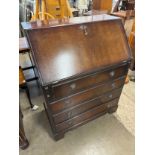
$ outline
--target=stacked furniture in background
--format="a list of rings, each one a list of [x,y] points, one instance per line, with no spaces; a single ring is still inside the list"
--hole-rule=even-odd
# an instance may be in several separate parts
[[[123,23],[125,24],[125,20],[130,19],[135,17],[135,0],[118,0],[112,11],[111,15],[117,16],[121,18],[122,18]]]
[[[33,105],[30,98],[30,94],[27,83],[28,82],[35,80],[39,79],[38,78],[36,75],[34,70],[35,66],[34,67],[33,62],[31,58],[29,44],[28,46],[27,39],[24,37],[20,38],[19,39],[19,54],[24,54],[28,53],[29,58],[31,62],[31,66],[25,67],[22,68],[20,65],[19,70],[19,88],[24,89],[26,92],[29,100],[30,106],[32,110],[37,110],[38,108],[38,106],[37,105]],[[31,78],[27,79],[25,77],[23,71],[31,70],[32,69],[33,69],[35,76]]]
[[[112,0],[93,0],[93,9],[95,10],[106,11],[107,13],[111,13],[112,7]]]

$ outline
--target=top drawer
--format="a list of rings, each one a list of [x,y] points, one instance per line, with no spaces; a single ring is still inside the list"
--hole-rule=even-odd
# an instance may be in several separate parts
[[[50,102],[67,96],[78,92],[100,83],[102,83],[106,81],[114,79],[124,75],[127,73],[127,69],[128,69],[127,65],[126,65],[119,67],[113,70],[109,70],[102,72],[98,72],[94,74],[92,74],[88,76],[86,76],[80,79],[78,79],[71,81],[63,83],[61,83],[52,87],[52,91],[48,91],[46,94],[47,97],[48,95],[47,101]],[[46,87],[43,89],[47,89]]]

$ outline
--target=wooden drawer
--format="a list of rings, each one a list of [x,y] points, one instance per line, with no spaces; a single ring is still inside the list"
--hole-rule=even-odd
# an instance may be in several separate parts
[[[66,109],[79,104],[88,100],[90,100],[99,96],[102,95],[107,92],[118,88],[123,86],[125,79],[125,77],[122,77],[113,81],[110,81],[106,83],[92,88],[79,93],[72,96],[67,97],[66,99],[61,99],[63,100],[56,101],[50,104],[49,105],[51,110],[53,114],[55,114]]]
[[[85,102],[83,103],[66,110],[60,113],[53,115],[54,122],[57,124],[72,118],[84,112],[101,104],[114,99],[119,97],[121,93],[122,89],[123,88],[118,88],[120,89],[116,89],[110,92],[103,94],[103,95],[93,99]]]
[[[92,109],[91,110],[81,114],[82,115],[79,115],[69,120],[64,122],[57,125],[56,126],[56,131],[58,132],[68,129],[73,126],[81,123],[84,121],[87,121],[85,120],[90,119],[94,117],[94,116],[99,114],[105,111],[107,111],[108,108],[113,106],[117,105],[118,101],[118,97],[117,99],[115,99],[111,101],[96,107]]]
[[[90,75],[83,78],[74,80],[68,82],[57,84],[59,85],[54,85],[51,89],[51,90],[46,91],[47,87],[44,88],[46,92],[47,100],[49,102],[63,98],[69,95],[74,94],[78,92],[83,90],[88,89],[88,88],[101,83],[106,82],[106,81],[115,79],[126,74],[127,72],[127,65],[125,65],[118,68],[112,70],[108,70],[103,72],[98,72]]]

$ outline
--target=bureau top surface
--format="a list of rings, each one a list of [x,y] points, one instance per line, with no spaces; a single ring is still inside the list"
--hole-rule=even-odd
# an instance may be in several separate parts
[[[21,23],[23,28],[26,30],[42,29],[47,28],[62,26],[65,26],[77,24],[88,23],[102,21],[106,21],[120,19],[119,17],[107,15],[108,14],[99,14],[101,15],[96,15],[80,17],[76,17],[63,19],[59,19],[45,20],[40,20],[29,22],[23,22]]]
[[[130,52],[125,33],[121,20],[112,16],[106,15],[94,15],[96,16],[70,18],[68,24],[62,23],[56,24],[55,19],[51,25],[52,21],[47,21],[49,24],[40,27],[36,25],[35,26],[36,22],[28,23],[22,23],[23,27],[26,31],[28,41],[32,50],[33,56],[35,60],[38,71],[41,79],[42,85],[47,85],[47,84],[66,79],[85,73],[90,72],[102,68],[126,61],[130,60]]]

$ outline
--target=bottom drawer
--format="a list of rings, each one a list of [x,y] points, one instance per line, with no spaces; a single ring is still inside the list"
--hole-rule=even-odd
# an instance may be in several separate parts
[[[79,115],[69,120],[64,122],[57,125],[56,126],[56,131],[59,132],[63,130],[65,130],[73,126],[83,122],[83,121],[87,121],[85,120],[90,119],[96,115],[103,112],[107,110],[107,108],[117,105],[119,98],[118,98],[116,99],[115,99],[111,101],[96,107],[92,109],[91,110],[81,114],[82,115]]]

